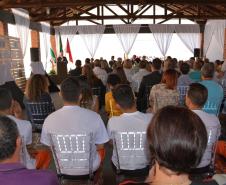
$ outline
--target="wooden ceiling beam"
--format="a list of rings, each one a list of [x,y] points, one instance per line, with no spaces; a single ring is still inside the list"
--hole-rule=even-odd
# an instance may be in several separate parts
[[[158,23],[159,24],[161,24],[173,18],[175,14],[177,14],[181,12],[185,9],[189,8],[191,5],[184,5],[184,6],[176,11],[173,12],[169,14],[166,15],[169,17],[164,20]]]
[[[142,19],[166,19],[169,17],[166,15],[143,15],[139,16],[129,15],[121,15],[115,16],[109,15],[111,16],[84,16],[80,17],[76,16],[68,17],[64,16],[60,17],[49,18],[47,17],[41,20],[37,20],[40,21],[49,21],[58,20],[56,21],[63,20],[67,21],[72,20],[94,20],[111,19],[135,19],[133,18]],[[171,16],[172,20],[174,18],[193,19],[191,20],[199,19],[197,20],[204,19],[202,20],[213,19],[220,19],[225,18],[226,20],[226,15],[222,16],[212,15],[203,15],[199,16],[195,15],[189,15],[177,14],[179,15],[175,15]]]
[[[36,8],[45,7],[53,7],[58,8],[75,6],[79,6],[83,5],[84,6],[88,6],[92,5],[93,6],[111,4],[144,4],[142,5],[149,4],[157,4],[155,3],[162,4],[173,4],[177,3],[188,4],[215,4],[225,4],[225,1],[219,0],[141,0],[113,0],[115,1],[109,0],[63,0],[59,1],[45,0],[38,0],[31,2],[16,2],[12,0],[4,1],[0,3],[0,8],[23,8],[38,7]]]
[[[105,5],[103,6],[107,9],[113,14],[118,17],[118,14],[117,14],[109,7]],[[128,23],[123,19],[119,18],[119,19],[125,23],[126,24]]]
[[[146,11],[150,9],[153,5],[147,5],[149,6],[145,6],[138,12],[141,12],[137,15],[139,16],[143,15]],[[136,18],[135,18],[131,20],[131,24],[132,23],[136,20],[138,19]]]

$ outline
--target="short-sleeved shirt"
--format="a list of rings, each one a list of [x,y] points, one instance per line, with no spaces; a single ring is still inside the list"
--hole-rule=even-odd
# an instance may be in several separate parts
[[[19,132],[20,135],[23,139],[23,144],[26,145],[30,145],[32,142],[32,127],[30,122],[29,121],[17,119],[16,117],[9,115],[7,116],[14,121],[17,125]],[[28,169],[35,169],[35,161],[36,163],[35,159],[32,159],[29,154],[27,150],[26,146],[24,146],[24,150],[25,150],[24,152],[26,160],[25,164]]]
[[[113,139],[112,132],[146,132],[148,126],[152,118],[152,114],[148,113],[145,113],[147,114],[137,111],[136,112],[130,113],[123,113],[122,115],[113,117],[109,119],[108,124],[108,132],[111,139]],[[113,150],[112,161],[115,166],[116,166],[117,162],[117,160],[115,148]],[[122,169],[133,170],[135,169],[128,169],[128,166],[124,166],[120,165],[121,170]],[[141,169],[147,167],[145,166],[136,166],[135,170],[136,169]],[[137,164],[137,161],[134,161],[135,164]],[[137,159],[140,160],[140,159],[141,158]]]
[[[214,114],[210,114],[205,112],[201,110],[193,110],[201,119],[203,122],[207,130],[208,138],[210,137],[210,133],[211,135],[211,140],[207,142],[210,143],[214,144],[217,140],[219,136],[220,132],[220,124],[219,120]],[[207,147],[208,147],[204,153],[201,161],[199,165],[198,164],[198,168],[204,167],[208,166],[211,162],[211,161],[207,159],[209,159],[211,158],[211,154],[212,154],[209,149],[213,147],[211,144],[211,147],[208,143]]]
[[[220,106],[222,102],[224,96],[223,89],[221,86],[212,80],[203,80],[203,81],[199,83],[203,85],[207,88],[208,92],[208,98],[206,103],[209,102],[214,102],[218,104]]]
[[[192,81],[189,76],[190,75],[184,75],[182,74],[178,79],[177,86],[189,86],[192,82]]]
[[[48,170],[30,170],[26,168],[26,167],[19,163],[6,163],[4,164],[0,164],[0,184],[3,185],[59,185],[59,183],[56,175],[52,172]]]
[[[155,112],[160,109],[168,105],[173,105],[177,106],[179,103],[179,91],[175,89],[176,90],[168,89],[164,83],[162,83],[153,86],[150,92],[149,101],[150,99],[150,106],[152,107],[152,111]]]
[[[52,133],[57,134],[67,134],[80,133],[78,132],[85,133],[93,133],[94,135],[94,143],[98,145],[99,144],[103,144],[107,142],[108,142],[109,138],[106,129],[102,120],[100,116],[96,113],[90,110],[76,106],[65,106],[60,109],[54,112],[48,116],[44,122],[41,135],[41,143],[50,146],[50,139],[48,135],[48,134]],[[93,169],[96,171],[100,164],[100,158],[96,150],[95,152],[93,164]],[[79,174],[73,174],[76,175],[82,175],[89,174],[89,170],[87,169],[88,170],[80,171]]]
[[[189,73],[189,77],[191,78],[193,82],[200,82],[201,80],[201,72],[199,71],[193,71]]]

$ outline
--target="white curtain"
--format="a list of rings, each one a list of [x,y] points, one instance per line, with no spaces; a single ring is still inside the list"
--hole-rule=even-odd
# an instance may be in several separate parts
[[[175,25],[175,30],[177,34],[186,47],[193,53],[195,48],[200,48],[200,28],[198,24],[190,25],[186,25],[187,24],[183,25]]]
[[[204,56],[205,56],[211,60],[213,61],[218,59],[221,60],[223,59],[224,47],[224,36],[226,25],[226,20],[208,20],[205,27],[204,40]]]
[[[133,46],[140,29],[141,24],[140,26],[139,24],[137,25],[113,25],[114,30],[117,35],[118,38],[122,46],[124,51],[126,54],[127,55],[129,54]]]
[[[175,26],[173,25],[155,24],[157,25],[149,25],[149,27],[159,48],[162,55],[165,57],[170,45],[175,28]]]
[[[49,61],[48,59],[49,55],[50,47],[50,24],[45,22],[41,22],[42,32],[41,31],[40,35],[42,38],[43,43],[40,43],[41,51],[41,61],[43,64],[45,70],[47,69],[47,65]]]
[[[89,26],[80,26],[78,27],[78,31],[84,42],[89,53],[92,58],[94,58],[95,54],[100,43],[100,42],[105,30],[105,26],[103,25],[97,25],[93,26],[87,25]]]
[[[205,24],[204,39],[204,49],[203,53],[204,51],[204,55],[205,57],[210,46],[213,36],[215,27],[214,27],[215,25],[213,21],[207,21],[206,26]]]
[[[29,32],[29,28],[30,22],[29,15],[28,11],[27,11],[23,9],[14,9],[13,7],[12,11],[14,15],[15,19],[15,21],[19,38],[20,38],[21,47],[23,56],[24,58],[27,48],[28,38]]]
[[[217,20],[216,22],[217,26],[214,31],[214,38],[215,36],[217,43],[218,41],[219,46],[222,51],[224,50],[224,40],[225,42],[224,37],[225,33],[226,21],[224,20]]]

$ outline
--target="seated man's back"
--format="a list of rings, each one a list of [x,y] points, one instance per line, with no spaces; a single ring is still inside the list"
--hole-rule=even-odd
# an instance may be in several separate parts
[[[111,139],[115,139],[113,133],[122,132],[127,132],[127,133],[131,132],[133,136],[133,146],[135,146],[136,141],[136,136],[134,136],[136,132],[145,133],[146,136],[146,131],[152,117],[152,114],[147,113],[147,114],[137,111],[135,103],[135,99],[131,88],[127,85],[118,85],[113,91],[113,96],[116,102],[123,114],[119,116],[110,118],[108,124],[108,132]],[[142,158],[138,157],[134,157],[130,159],[128,158],[126,162],[120,163],[120,167],[121,169],[130,170],[140,169],[145,168],[148,164],[149,162],[144,153]],[[116,149],[114,146],[113,151],[112,161],[115,166],[117,166],[117,158]],[[143,138],[139,138],[139,147],[143,149],[143,142]],[[128,150],[128,152],[132,152],[133,155],[135,155],[136,150]],[[127,141],[125,145],[128,147],[130,146],[129,141],[127,140]],[[128,137],[126,138],[129,139],[130,136],[126,136]],[[142,151],[145,152],[145,150]]]
[[[152,114],[146,113],[142,113],[138,111],[137,112],[131,113],[125,113],[119,116],[111,117],[108,123],[108,129],[109,135],[113,140],[113,132],[117,133],[118,132],[134,132],[132,133],[140,132],[144,132],[146,133],[147,128],[151,120],[152,116]],[[149,160],[148,159],[144,157],[142,160],[139,158],[134,158],[138,160],[139,161],[132,161],[128,159],[127,163],[128,162],[134,163],[134,165],[130,164],[126,165],[122,165],[121,163],[120,167],[122,169],[131,170],[135,170],[133,169],[127,169],[131,166],[136,166],[135,169],[140,169],[145,168],[148,164]],[[116,148],[113,149],[112,161],[115,166],[117,166]]]
[[[94,112],[84,108],[78,106],[79,102],[79,98],[81,94],[81,88],[77,80],[71,77],[67,79],[62,83],[61,88],[61,92],[64,102],[64,107],[51,114],[47,117],[45,121],[42,129],[41,140],[42,143],[49,146],[51,145],[50,139],[48,134],[57,134],[68,135],[78,133],[93,133],[94,138],[93,141],[95,145],[101,145],[109,141],[106,129],[103,122],[98,114]],[[93,163],[93,171],[97,170],[100,164],[100,157],[95,149],[95,153]],[[76,171],[74,175],[84,175],[89,174],[89,169],[85,169],[84,171]]]
[[[208,92],[208,96],[207,101],[212,102],[216,102],[220,104],[221,104],[221,103],[223,99],[223,88],[218,84],[212,80],[205,80],[201,82],[199,82],[207,88]]]
[[[214,68],[214,64],[212,63],[207,63],[205,64],[204,64],[201,70],[202,78],[203,81],[199,82],[207,88],[208,92],[208,97],[206,103],[205,101],[204,109],[208,104],[209,103],[213,104],[212,103],[216,104],[216,111],[209,110],[205,112],[207,112],[217,114],[218,114],[218,110],[222,102],[224,94],[223,92],[223,88],[213,80],[214,76],[215,69]]]
[[[203,122],[207,130],[208,138],[208,142],[206,150],[204,154],[198,167],[198,168],[203,167],[209,166],[208,165],[212,162],[208,159],[211,159],[212,155],[212,149],[214,145],[218,139],[220,132],[220,124],[219,120],[215,115],[207,113],[201,110],[193,110],[201,119]]]

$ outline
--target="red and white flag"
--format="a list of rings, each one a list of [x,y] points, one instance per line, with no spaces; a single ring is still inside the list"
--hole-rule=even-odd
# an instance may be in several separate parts
[[[66,49],[66,53],[68,53],[69,57],[69,61],[73,63],[73,60],[71,51],[69,41],[67,37]]]

